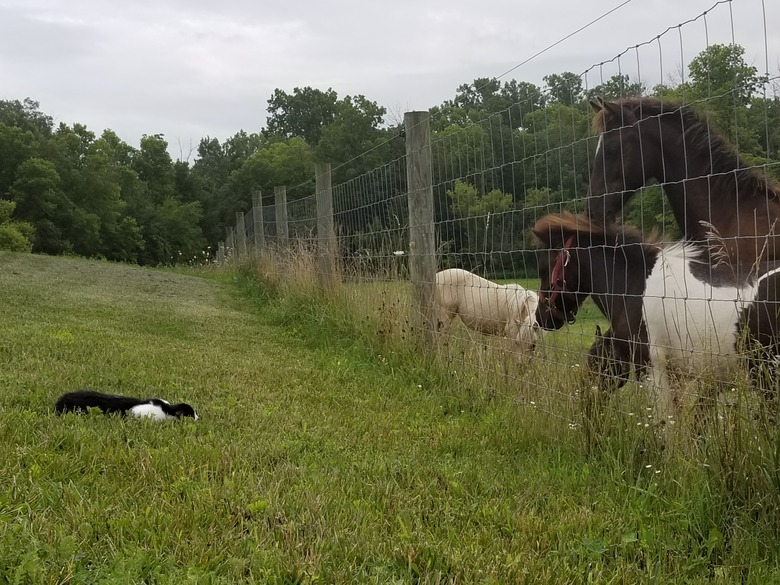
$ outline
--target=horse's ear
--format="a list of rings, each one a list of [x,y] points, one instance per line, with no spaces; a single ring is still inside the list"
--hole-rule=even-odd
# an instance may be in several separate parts
[[[603,98],[599,97],[597,97],[588,101],[593,110],[598,113],[599,112],[604,108],[604,102]]]
[[[630,125],[636,122],[637,118],[634,112],[630,108],[626,107],[619,103],[615,102],[601,101],[606,114],[610,116],[614,120],[619,121],[621,126],[625,126]]]
[[[515,315],[514,319],[516,323],[521,324],[525,322],[530,316],[531,311],[527,297],[521,304],[520,313]]]
[[[570,232],[566,231],[562,226],[553,226],[542,222],[542,227],[535,226],[530,228],[538,243],[545,248],[559,248],[563,246],[567,236]]]
[[[531,230],[537,241],[543,248],[549,248],[556,247],[552,244],[557,241],[556,239],[558,232],[549,226],[540,228],[536,227],[532,227]]]
[[[531,230],[532,234],[542,243],[549,243],[550,239],[550,235],[549,231],[545,231],[536,227],[532,227]]]

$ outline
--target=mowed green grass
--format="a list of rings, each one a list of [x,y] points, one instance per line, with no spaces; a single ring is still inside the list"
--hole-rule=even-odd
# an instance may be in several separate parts
[[[739,494],[721,469],[657,457],[637,411],[611,422],[614,431],[597,451],[586,451],[574,413],[549,413],[530,407],[524,383],[566,397],[575,395],[569,374],[554,376],[547,364],[518,375],[517,384],[497,392],[480,386],[479,379],[459,385],[438,365],[412,359],[405,351],[379,350],[370,327],[325,304],[272,298],[248,278],[237,273],[184,274],[83,260],[0,253],[0,583],[766,583],[779,581],[776,496],[764,492],[765,484],[738,480]],[[80,387],[192,403],[201,420],[158,423],[101,416],[54,415],[52,407],[59,394]]]

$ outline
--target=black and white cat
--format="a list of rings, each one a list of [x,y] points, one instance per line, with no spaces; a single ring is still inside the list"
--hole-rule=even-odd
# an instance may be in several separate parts
[[[70,412],[86,412],[91,407],[98,408],[105,414],[120,414],[124,416],[147,417],[160,420],[188,417],[199,419],[192,407],[185,403],[171,405],[166,401],[158,398],[144,399],[114,395],[88,390],[79,390],[64,394],[58,400],[55,406],[55,412],[59,414]]]

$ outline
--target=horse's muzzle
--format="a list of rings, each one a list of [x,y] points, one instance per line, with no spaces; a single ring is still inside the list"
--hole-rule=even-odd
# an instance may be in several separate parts
[[[551,305],[548,298],[539,292],[539,304],[537,308],[536,319],[542,328],[546,330],[558,330],[567,324],[571,324],[575,323],[576,319],[574,312],[565,312],[554,305]]]

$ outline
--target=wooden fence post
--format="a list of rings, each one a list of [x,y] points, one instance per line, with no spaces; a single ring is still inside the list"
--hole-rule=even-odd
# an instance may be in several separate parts
[[[315,164],[315,174],[317,217],[318,262],[322,288],[330,291],[336,286],[335,242],[331,164],[326,163]]]
[[[246,258],[247,252],[247,244],[245,220],[243,211],[236,212],[237,257],[242,259]]]
[[[224,263],[226,259],[225,256],[225,241],[219,241],[216,256],[216,263],[220,264]]]
[[[265,243],[262,201],[261,191],[255,190],[252,197],[253,204],[252,209],[252,213],[254,229],[253,238],[253,243],[256,253],[261,251]]]
[[[234,259],[236,251],[235,250],[235,239],[234,235],[235,231],[233,227],[228,227],[226,237],[226,259],[229,261]]]
[[[288,228],[288,215],[286,193],[286,186],[274,186],[275,204],[275,212],[276,226],[277,244],[285,250],[288,246],[289,233]]]
[[[409,216],[409,256],[410,272],[413,288],[413,308],[419,318],[427,348],[433,350],[435,341],[435,326],[434,291],[436,270],[433,183],[431,144],[430,114],[426,111],[405,112],[404,120],[406,139],[406,158]]]

